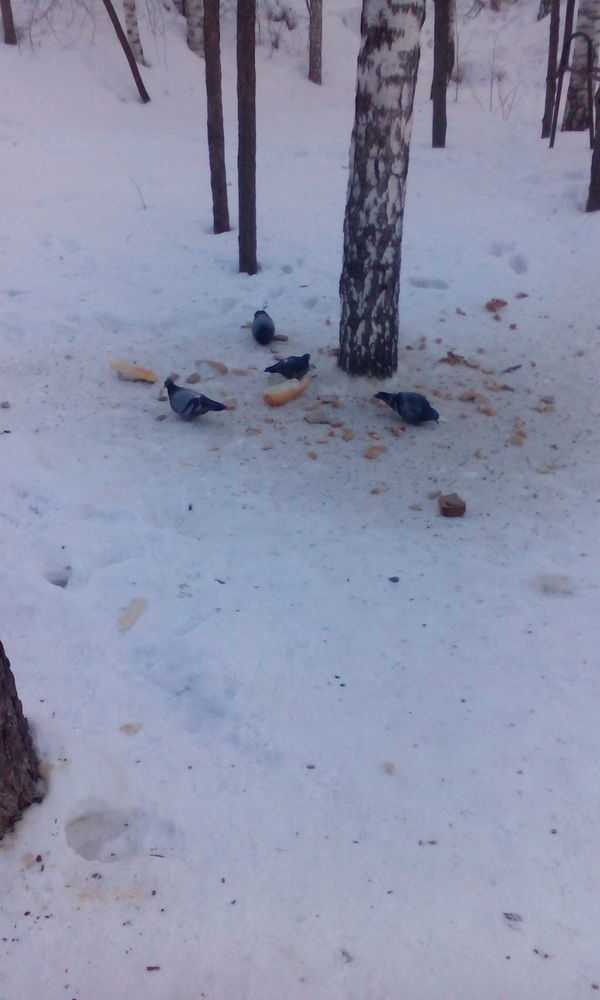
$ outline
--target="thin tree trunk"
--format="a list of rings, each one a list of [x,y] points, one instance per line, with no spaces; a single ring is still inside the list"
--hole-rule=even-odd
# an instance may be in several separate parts
[[[27,720],[23,713],[22,706],[17,694],[14,678],[3,645],[0,641],[0,840],[4,834],[20,817],[23,810],[36,801],[40,801],[42,796],[39,766],[29,731]]]
[[[2,19],[4,34],[4,44],[17,45],[17,38],[12,9],[11,0],[0,0],[0,11]]]
[[[256,0],[237,0],[237,89],[238,111],[238,143],[239,251],[239,271],[251,274],[257,273],[256,200],[256,81],[255,58],[255,28]]]
[[[451,23],[450,16],[450,0],[435,0],[434,31],[434,63],[431,95],[433,104],[432,125],[432,148],[445,148],[447,122],[446,100],[449,75],[450,48],[452,41],[450,30]]]
[[[570,60],[571,70],[561,130],[566,131],[582,131],[589,127],[590,119],[590,109],[588,103],[588,79],[587,75],[588,47],[586,39],[577,33],[571,44],[571,56]],[[584,33],[590,38],[595,53],[600,39],[600,0],[580,0],[577,14],[575,31]]]
[[[309,61],[308,80],[318,85],[322,85],[322,26],[323,0],[307,0],[307,4],[309,13]]]
[[[126,35],[135,59],[138,64],[145,65],[145,61],[139,33],[136,5],[136,0],[123,0],[123,4],[125,20]]]
[[[202,0],[186,0],[187,43],[190,50],[199,56],[203,58],[205,51],[203,20],[203,4]]]
[[[143,103],[148,103],[150,99],[144,85],[133,54],[114,7],[111,0],[103,0],[104,5],[125,54],[134,78],[141,99]]]
[[[420,35],[425,12],[425,0],[399,0],[393,4],[385,0],[363,0],[361,23],[361,45],[358,58],[355,118],[350,147],[350,170],[344,226],[344,254],[340,285],[341,308],[339,365],[349,373],[389,377],[397,367],[399,323],[398,306],[403,215],[414,95],[420,52]]]
[[[600,87],[595,96],[596,119],[594,145],[592,156],[591,171],[591,176],[586,211],[589,212],[600,210]]]
[[[560,0],[550,0],[550,8],[549,37],[545,104],[541,137],[546,138],[550,136],[554,106],[556,96],[559,37],[560,23]]]
[[[213,210],[214,234],[230,231],[226,173],[224,128],[223,117],[220,35],[220,0],[204,0],[205,71],[207,99],[207,130]]]

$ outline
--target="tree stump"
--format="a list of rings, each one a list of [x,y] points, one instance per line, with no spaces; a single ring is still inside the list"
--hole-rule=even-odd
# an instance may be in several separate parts
[[[22,811],[34,802],[42,801],[42,781],[37,757],[30,734],[27,720],[23,713],[9,661],[0,641],[0,840],[9,828],[21,817]]]

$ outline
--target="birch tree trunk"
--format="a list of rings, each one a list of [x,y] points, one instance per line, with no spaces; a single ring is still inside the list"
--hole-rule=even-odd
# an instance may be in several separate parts
[[[309,81],[319,85],[322,83],[322,26],[323,0],[307,0],[309,16],[309,64],[308,77]]]
[[[563,131],[582,131],[589,127],[588,86],[586,73],[587,67],[588,47],[585,38],[577,35],[572,42],[570,63],[572,68],[561,129]],[[575,32],[585,32],[591,40],[596,55],[600,36],[600,0],[580,0],[577,14]]]
[[[202,0],[186,0],[187,44],[191,51],[202,57],[204,56],[203,6]]]
[[[32,803],[41,799],[39,766],[30,735],[27,720],[23,714],[22,706],[17,694],[14,678],[3,647],[0,641],[0,839],[9,828],[20,818],[22,811]]]
[[[205,75],[207,99],[207,131],[213,212],[213,229],[215,234],[230,231],[226,174],[224,127],[223,118],[220,31],[220,0],[204,0]]]
[[[399,321],[398,309],[402,230],[414,94],[420,53],[420,35],[425,13],[425,0],[363,0],[361,23],[361,45],[358,58],[355,118],[350,147],[350,169],[344,225],[344,254],[339,287],[341,302],[339,366],[350,373],[390,377],[397,368]]]
[[[142,65],[146,65],[140,38],[137,17],[136,0],[123,0],[123,4],[125,20],[126,35],[136,62]]]

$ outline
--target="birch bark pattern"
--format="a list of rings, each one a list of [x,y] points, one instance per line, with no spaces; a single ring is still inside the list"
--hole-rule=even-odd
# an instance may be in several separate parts
[[[22,706],[17,694],[14,678],[3,646],[0,641],[0,840],[4,834],[21,816],[23,810],[33,802],[41,799],[39,766],[30,735],[27,720],[23,713]]]
[[[344,225],[344,255],[339,287],[341,302],[339,366],[350,373],[390,377],[397,368],[399,323],[398,309],[402,230],[413,104],[420,52],[420,35],[425,13],[425,1],[363,0],[361,20],[361,45],[358,58],[355,118],[350,147],[350,171]]]
[[[570,65],[572,66],[561,128],[562,131],[582,131],[589,127],[588,86],[586,72],[587,68],[588,48],[586,40],[579,35],[572,40]],[[575,32],[583,32],[590,38],[597,58],[598,44],[600,40],[600,0],[580,0],[576,19]]]
[[[144,56],[140,38],[137,16],[136,4],[136,0],[123,0],[126,35],[135,59],[138,64],[145,65]]]

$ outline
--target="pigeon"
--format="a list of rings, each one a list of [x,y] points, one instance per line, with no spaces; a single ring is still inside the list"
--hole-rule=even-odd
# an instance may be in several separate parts
[[[382,400],[398,413],[402,419],[411,424],[419,424],[429,421],[439,421],[439,413],[432,407],[424,396],[415,392],[399,392],[395,394],[384,392],[379,392],[374,397]]]
[[[307,373],[309,369],[310,355],[307,353],[302,356],[291,356],[281,360],[270,366],[265,368],[265,372],[273,373],[282,375],[285,379],[294,379],[301,380]]]
[[[186,420],[190,420],[209,411],[221,411],[227,409],[224,404],[213,400],[188,388],[176,385],[171,378],[167,378],[164,384],[168,391],[170,405],[174,412]]]
[[[252,335],[256,342],[261,345],[266,346],[273,340],[275,333],[275,326],[272,319],[265,310],[259,310],[255,312],[252,324]]]

